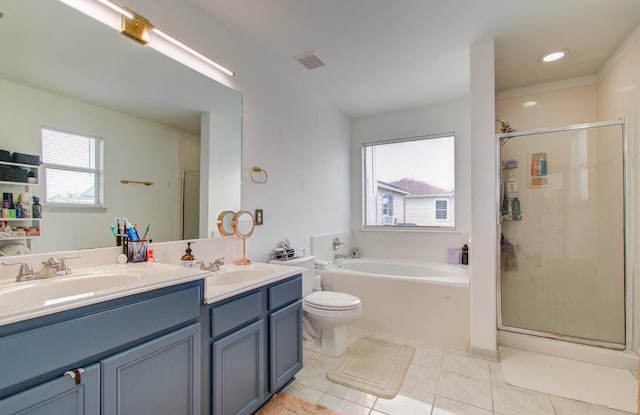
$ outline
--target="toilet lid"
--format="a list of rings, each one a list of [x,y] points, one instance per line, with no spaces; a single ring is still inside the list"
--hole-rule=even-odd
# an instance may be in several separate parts
[[[304,303],[307,305],[315,308],[331,310],[349,310],[357,308],[360,306],[360,298],[345,293],[326,291],[317,291],[304,297]]]

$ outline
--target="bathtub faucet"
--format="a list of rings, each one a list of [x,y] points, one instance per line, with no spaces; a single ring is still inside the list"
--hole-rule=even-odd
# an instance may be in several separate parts
[[[334,259],[343,259],[348,258],[348,255],[346,254],[341,254],[335,253],[334,255]]]
[[[332,241],[332,249],[335,251],[337,251],[341,245],[345,244],[344,243],[340,241],[338,237],[334,237]]]

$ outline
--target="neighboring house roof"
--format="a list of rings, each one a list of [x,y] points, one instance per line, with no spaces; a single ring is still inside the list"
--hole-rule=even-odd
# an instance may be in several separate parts
[[[416,180],[409,178],[403,178],[403,179],[389,183],[387,184],[396,188],[403,189],[411,195],[434,195],[453,194],[452,190],[447,190],[434,186],[422,181]]]
[[[391,191],[397,192],[398,193],[402,193],[406,195],[411,194],[406,190],[401,188],[385,182],[378,180],[378,187],[381,187]]]

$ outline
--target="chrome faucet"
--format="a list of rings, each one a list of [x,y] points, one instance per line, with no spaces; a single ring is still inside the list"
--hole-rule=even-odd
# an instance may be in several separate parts
[[[334,237],[332,241],[332,248],[335,252],[336,251],[338,250],[340,246],[344,244],[344,242],[341,242],[338,237]]]
[[[80,258],[80,255],[61,257],[60,259],[53,257],[48,258],[47,261],[43,262],[43,268],[35,274],[32,267],[29,263],[23,262],[2,262],[2,266],[20,265],[20,269],[16,278],[16,282],[28,281],[43,278],[47,278],[57,276],[68,275],[72,274],[68,264],[68,259],[76,258]]]
[[[59,260],[55,257],[49,257],[46,262],[42,262],[43,266],[41,270],[36,273],[36,278],[46,278],[56,276],[59,268],[60,264]]]
[[[71,275],[71,270],[68,264],[68,259],[77,258],[81,256],[77,255],[75,256],[61,257],[60,259],[53,257],[48,258],[46,262],[43,262],[43,268],[35,274],[35,278],[47,278],[56,276]]]
[[[200,269],[210,271],[212,272],[220,270],[220,266],[224,265],[224,257],[221,257],[208,264],[206,264],[201,261],[197,261],[200,265]]]

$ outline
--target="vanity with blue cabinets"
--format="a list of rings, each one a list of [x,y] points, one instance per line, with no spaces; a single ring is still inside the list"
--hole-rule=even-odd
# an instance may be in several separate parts
[[[251,414],[291,381],[302,365],[302,336],[301,277],[288,267],[287,274],[280,272],[250,283],[228,284],[226,280],[207,295],[207,281],[215,281],[216,274],[183,276],[170,283],[165,280],[159,287],[129,291],[102,300],[50,312],[40,312],[29,318],[0,323],[0,414],[102,414],[135,415],[147,413],[159,414],[214,415]],[[156,263],[152,266],[168,275],[177,271]]]
[[[154,413],[199,415],[201,411],[201,328],[200,319],[203,294],[203,279],[48,315],[0,327],[0,414],[131,414]]]
[[[302,366],[302,276],[298,274],[288,278],[206,305],[203,341],[203,366],[210,370],[210,375],[204,378],[209,382],[204,388],[204,399],[203,406],[210,409],[212,415],[239,415],[252,414],[274,394],[287,385]]]

